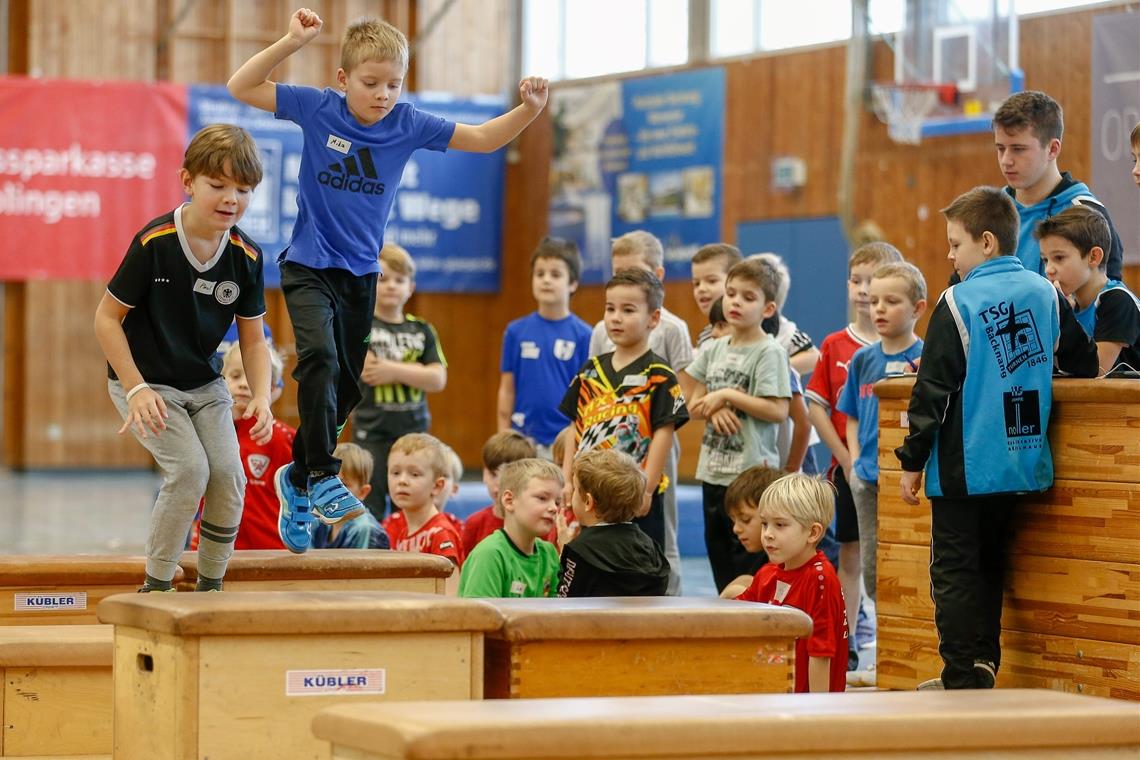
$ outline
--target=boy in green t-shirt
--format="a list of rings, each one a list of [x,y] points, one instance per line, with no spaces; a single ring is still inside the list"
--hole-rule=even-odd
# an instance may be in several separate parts
[[[499,473],[499,498],[504,514],[504,526],[477,544],[471,551],[462,567],[459,586],[459,596],[500,598],[517,597],[550,597],[556,588],[559,568],[559,556],[556,547],[540,537],[549,535],[554,525],[563,486],[562,472],[554,463],[545,460],[528,458],[504,464]]]

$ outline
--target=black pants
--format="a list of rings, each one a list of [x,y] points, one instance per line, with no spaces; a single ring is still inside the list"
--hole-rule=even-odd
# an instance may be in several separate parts
[[[1009,527],[1016,500],[1016,496],[1004,495],[960,499],[932,498],[931,590],[935,605],[935,621],[940,640],[939,651],[944,663],[942,679],[945,689],[974,688],[978,686],[973,667],[975,660],[987,660],[1000,666],[1000,640],[1003,588]]]
[[[295,336],[297,364],[292,376],[298,382],[298,409],[300,421],[293,448],[294,465],[292,477],[295,486],[305,488],[307,475],[339,473],[340,461],[333,456],[338,436],[346,423],[350,412],[362,398],[358,383],[367,350],[375,301],[376,274],[358,276],[341,269],[313,269],[293,262],[281,262],[281,284]]]
[[[734,534],[732,521],[723,502],[728,487],[702,482],[702,498],[704,518],[704,535],[707,553],[717,591],[721,591],[740,575],[753,575],[768,561],[765,552],[749,553]]]
[[[392,438],[376,439],[357,436],[356,441],[360,446],[371,453],[373,457],[373,468],[372,477],[370,482],[372,489],[364,501],[370,512],[381,522],[385,519],[388,509],[388,487],[387,464],[390,450],[396,439]]]
[[[633,522],[663,549],[665,544],[664,497],[661,492],[654,492],[651,501],[650,511],[645,516],[634,518]]]

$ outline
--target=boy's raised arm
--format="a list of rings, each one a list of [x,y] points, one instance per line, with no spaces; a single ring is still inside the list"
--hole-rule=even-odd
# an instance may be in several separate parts
[[[280,39],[245,62],[233,75],[226,85],[232,96],[242,102],[265,111],[276,112],[276,84],[268,79],[273,69],[288,57],[320,34],[323,23],[317,13],[302,7],[291,16],[288,33]]]
[[[520,134],[538,115],[546,105],[549,89],[547,80],[539,77],[527,77],[520,82],[519,90],[522,103],[507,113],[499,116],[479,125],[457,124],[448,146],[450,149],[468,152],[485,153],[493,152],[504,146]]]

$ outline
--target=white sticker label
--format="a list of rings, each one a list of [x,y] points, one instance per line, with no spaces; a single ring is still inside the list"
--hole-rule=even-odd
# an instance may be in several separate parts
[[[630,386],[639,387],[644,385],[647,383],[648,379],[647,375],[628,375],[623,378],[622,383],[623,386]]]
[[[526,591],[526,587],[524,582],[520,580],[513,580],[510,586],[509,596],[514,597],[523,597]]]
[[[539,345],[532,341],[523,341],[520,345],[521,359],[538,359],[541,351]]]
[[[330,134],[326,143],[327,147],[347,155],[350,151],[351,147],[351,143],[346,139]]]
[[[207,295],[212,295],[216,286],[216,282],[205,280],[200,278],[196,280],[193,288],[194,292]]]
[[[286,672],[285,696],[315,696],[333,694],[347,695],[366,694],[385,694],[385,669],[349,669],[347,670],[290,670]]]
[[[900,428],[909,428],[909,418],[908,411],[900,411]]]
[[[65,610],[87,610],[87,597],[86,592],[72,592],[70,593],[18,593],[14,595],[14,603],[15,611],[22,612]]]

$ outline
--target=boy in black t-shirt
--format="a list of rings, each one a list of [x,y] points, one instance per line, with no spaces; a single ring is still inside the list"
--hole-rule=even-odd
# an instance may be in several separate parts
[[[372,489],[364,503],[378,520],[384,520],[388,498],[387,465],[389,451],[394,441],[408,433],[427,432],[430,427],[430,415],[425,394],[444,390],[447,379],[446,361],[435,329],[429,322],[404,312],[404,307],[415,289],[415,264],[407,251],[398,245],[386,242],[379,255],[383,276],[378,280],[369,346],[360,383],[362,399],[352,414],[355,441],[372,454],[375,462],[371,483]]]
[[[584,364],[571,383],[559,407],[575,427],[575,437],[566,448],[563,467],[566,484],[571,483],[572,463],[577,454],[596,448],[615,448],[628,454],[644,469],[648,480],[642,503],[636,512],[638,525],[662,547],[666,539],[662,497],[669,484],[663,470],[673,442],[673,432],[689,419],[682,390],[672,369],[647,347],[650,333],[659,322],[664,294],[663,285],[655,274],[638,269],[621,270],[606,284],[604,325],[616,350],[594,356]],[[569,503],[572,488],[565,486],[562,504]]]
[[[563,544],[557,597],[635,596],[658,596],[666,594],[670,568],[661,546],[649,538],[632,520],[640,507],[646,484],[645,474],[629,456],[617,450],[597,448],[583,453],[573,462],[572,499],[573,514],[581,528],[577,536],[572,538],[573,529],[567,527],[564,514],[558,513],[559,543]]]
[[[109,364],[109,395],[125,421],[119,433],[130,430],[155,459],[164,479],[154,507],[146,547],[146,577],[141,591],[170,591],[181,552],[203,494],[206,498],[200,533],[198,590],[220,590],[241,517],[245,483],[227,385],[220,376],[215,351],[234,318],[238,317],[238,338],[251,394],[242,418],[257,418],[249,436],[259,444],[272,436],[273,418],[270,409],[270,359],[263,332],[263,261],[257,245],[236,227],[263,175],[257,146],[245,129],[219,123],[200,130],[187,146],[180,177],[189,202],[147,224],[135,237],[96,311],[95,333]]]

